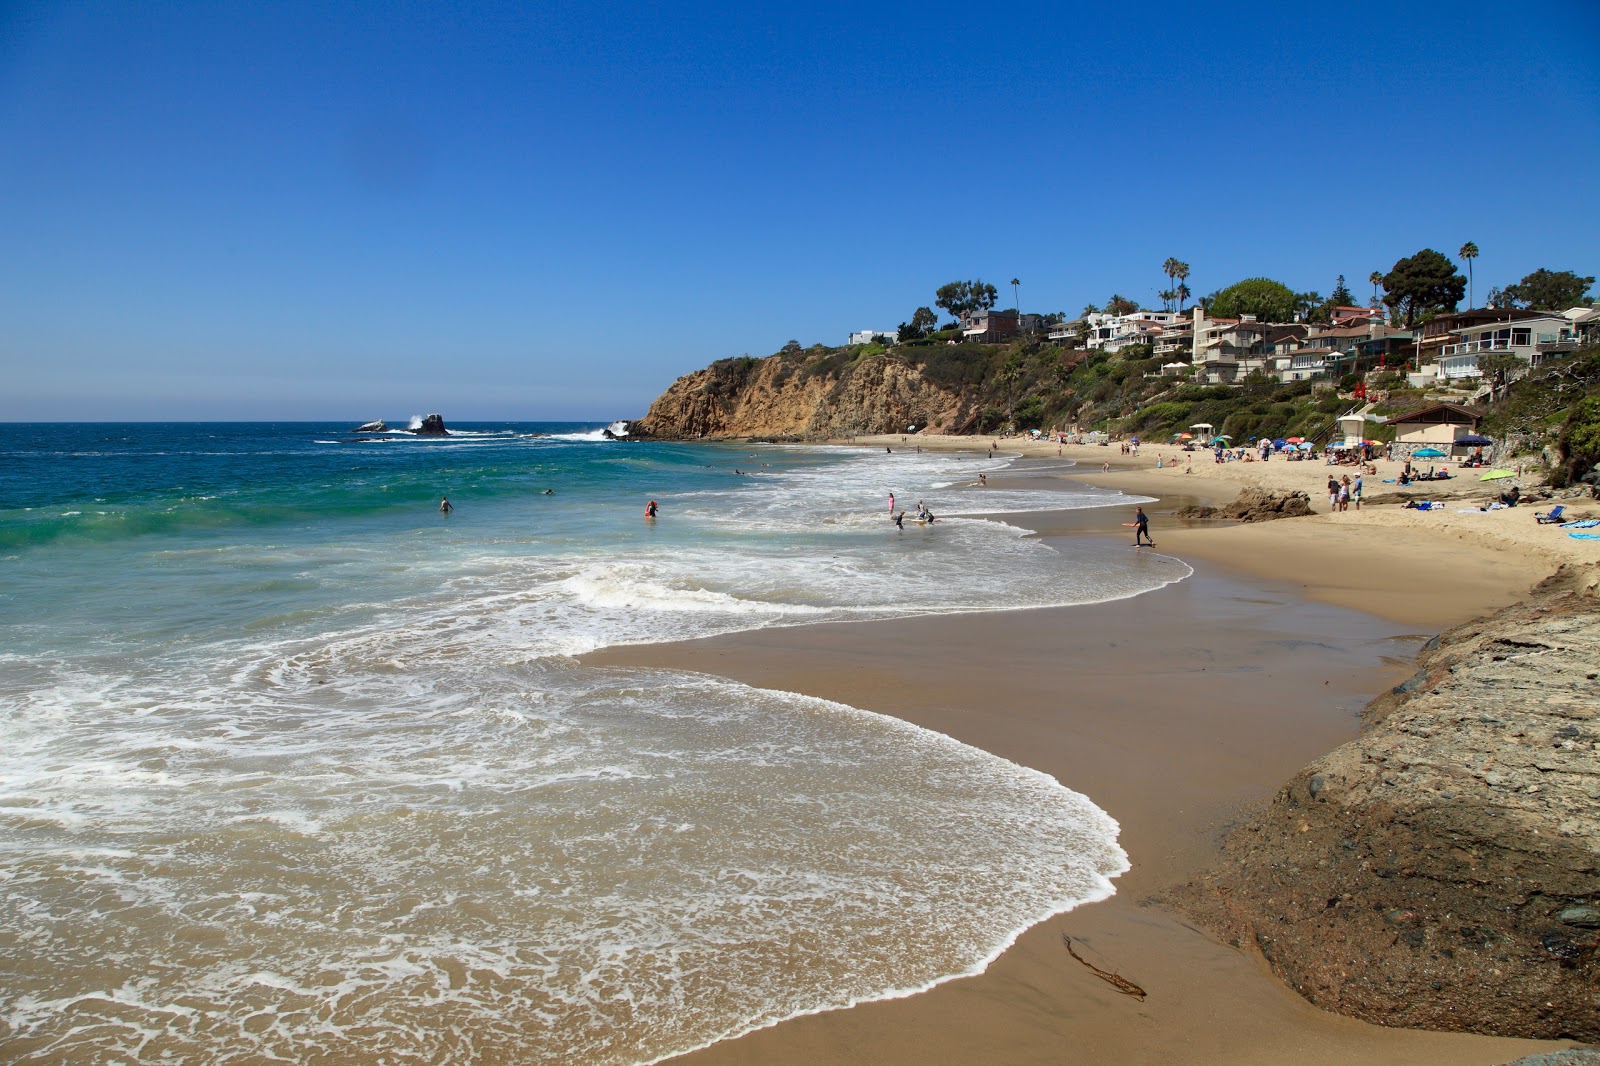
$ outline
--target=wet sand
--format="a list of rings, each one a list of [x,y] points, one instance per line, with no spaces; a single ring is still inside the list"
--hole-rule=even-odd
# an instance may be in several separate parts
[[[1118,820],[1133,869],[1117,881],[1118,895],[1036,925],[981,976],[953,981],[921,995],[795,1019],[681,1058],[685,1063],[1280,1063],[1499,1063],[1568,1044],[1386,1029],[1321,1012],[1282,986],[1251,952],[1215,942],[1148,898],[1206,865],[1219,831],[1251,804],[1263,802],[1302,765],[1356,734],[1361,704],[1409,673],[1409,658],[1428,635],[1519,596],[1550,568],[1526,553],[1498,552],[1485,561],[1460,558],[1414,533],[1314,536],[1294,528],[1307,519],[1226,529],[1184,527],[1169,518],[1171,498],[1150,506],[1157,549],[1191,563],[1193,578],[1134,599],[1071,608],[832,624],[752,632],[687,643],[607,650],[590,661],[699,670],[765,687],[798,691],[901,717],[1046,773],[1089,796]],[[1011,518],[1050,537],[1132,538],[1119,508]],[[1144,988],[1144,1001],[1122,994],[1067,954],[1063,934],[1087,960]],[[1156,496],[1129,471],[1127,488]]]

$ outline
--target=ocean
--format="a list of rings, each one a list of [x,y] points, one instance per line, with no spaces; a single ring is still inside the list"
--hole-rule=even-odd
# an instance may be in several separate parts
[[[797,1015],[916,992],[983,968],[1028,926],[1111,892],[1127,864],[1113,819],[1066,783],[893,718],[814,698],[689,673],[588,667],[583,652],[774,626],[1067,605],[1133,596],[1188,576],[1181,561],[1093,537],[1047,543],[988,515],[1131,504],[1115,492],[1006,480],[1007,457],[797,446],[608,441],[600,424],[463,424],[442,440],[328,424],[0,424],[0,1058],[17,1063],[648,1063]],[[923,499],[939,521],[897,529],[888,518],[888,492],[909,512]]]

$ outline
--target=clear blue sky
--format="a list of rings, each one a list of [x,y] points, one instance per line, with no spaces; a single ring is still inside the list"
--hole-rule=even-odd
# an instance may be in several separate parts
[[[949,279],[1020,280],[1023,310],[1075,312],[1116,292],[1156,305],[1166,256],[1189,261],[1197,295],[1257,274],[1327,294],[1339,273],[1363,296],[1368,274],[1426,246],[1450,254],[1474,240],[1477,297],[1540,267],[1600,275],[1600,5],[1590,0],[1471,3],[971,5],[143,3],[7,2],[0,18],[0,420],[392,418],[438,410],[449,420],[636,417],[675,377],[728,355],[772,353],[786,341],[843,343],[852,329],[895,327]]]

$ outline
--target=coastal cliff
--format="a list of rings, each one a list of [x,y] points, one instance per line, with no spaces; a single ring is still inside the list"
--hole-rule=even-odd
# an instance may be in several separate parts
[[[909,425],[955,432],[970,419],[971,401],[958,390],[930,379],[921,367],[903,359],[881,355],[861,357],[845,350],[818,356],[814,353],[784,353],[763,359],[727,359],[680,378],[652,404],[645,418],[630,424],[630,434],[665,439],[752,437],[815,439],[861,434],[904,432]]]
[[[1525,602],[1441,634],[1420,653],[1418,674],[1365,709],[1363,735],[1303,769],[1260,815],[1226,835],[1221,868],[1171,893],[1170,901],[1227,941],[1255,945],[1281,978],[1318,1006],[1386,1025],[1600,1041],[1600,966],[1596,946],[1600,920],[1600,604],[1595,595],[1595,567],[1562,570]]]

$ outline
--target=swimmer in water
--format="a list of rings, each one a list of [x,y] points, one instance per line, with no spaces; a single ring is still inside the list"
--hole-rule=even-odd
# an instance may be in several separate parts
[[[650,500],[645,509],[645,517],[651,519],[657,518],[658,506],[655,500]]]
[[[448,514],[453,511],[453,507],[446,497],[442,497],[439,507],[440,514]]]

